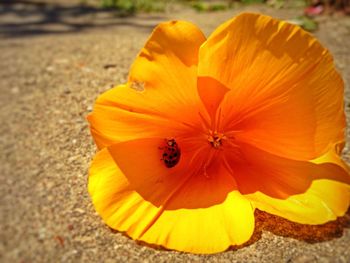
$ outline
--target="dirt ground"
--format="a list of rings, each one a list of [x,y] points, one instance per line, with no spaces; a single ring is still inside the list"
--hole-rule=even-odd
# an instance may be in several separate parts
[[[303,226],[260,212],[256,214],[257,222],[256,231],[250,244],[241,248],[210,256],[196,255],[156,249],[139,244],[120,233],[113,231],[106,226],[94,210],[87,191],[88,168],[96,149],[91,137],[85,117],[91,110],[96,97],[104,91],[125,81],[129,67],[154,26],[161,21],[172,19],[185,19],[195,22],[207,35],[222,22],[242,11],[258,11],[284,19],[288,19],[300,14],[301,10],[277,10],[262,6],[252,6],[212,13],[197,13],[190,9],[175,7],[166,14],[140,15],[130,18],[119,18],[108,12],[89,8],[79,9],[72,5],[50,6],[18,4],[14,5],[0,4],[0,180],[1,199],[0,204],[1,231],[0,236],[0,262],[222,262],[350,262],[350,213],[336,221],[322,226]],[[346,85],[346,106],[348,121],[350,117],[350,17],[336,16],[319,17],[319,29],[315,34],[334,55],[337,66],[344,78]],[[349,162],[349,152],[347,147],[343,155]]]

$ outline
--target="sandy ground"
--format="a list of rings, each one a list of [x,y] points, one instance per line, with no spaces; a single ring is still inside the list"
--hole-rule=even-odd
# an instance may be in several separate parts
[[[171,13],[159,15],[139,15],[133,18],[118,18],[107,12],[98,12],[88,9],[82,11],[71,6],[62,6],[58,13],[49,7],[18,5],[0,5],[0,153],[0,188],[1,192],[0,211],[1,224],[0,241],[0,262],[183,262],[350,262],[350,214],[326,225],[313,227],[300,225],[260,212],[256,214],[257,222],[256,231],[250,245],[215,255],[202,256],[155,249],[138,244],[125,236],[107,228],[94,210],[87,191],[87,180],[89,164],[96,150],[89,132],[85,117],[92,109],[94,101],[99,94],[115,85],[124,82],[130,65],[154,26],[160,21],[172,19],[186,19],[197,23],[207,35],[219,24],[242,10],[259,11],[282,18],[290,18],[301,12],[293,10],[277,10],[264,7],[250,7],[210,14],[199,14],[187,9],[174,9]],[[336,17],[320,18],[320,28],[315,35],[334,53],[336,64],[346,81],[347,115],[349,119],[350,47],[350,17]],[[343,156],[349,161],[347,148]]]

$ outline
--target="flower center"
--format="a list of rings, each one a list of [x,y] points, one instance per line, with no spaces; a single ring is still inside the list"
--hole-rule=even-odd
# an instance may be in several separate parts
[[[225,134],[219,133],[217,131],[213,132],[214,131],[209,131],[208,140],[212,147],[216,149],[219,149],[223,142],[226,138]]]

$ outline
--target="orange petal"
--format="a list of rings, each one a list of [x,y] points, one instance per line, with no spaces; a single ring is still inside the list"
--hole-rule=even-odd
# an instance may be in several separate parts
[[[199,47],[205,41],[205,37],[201,31],[194,25],[188,22],[182,21],[173,21],[162,23],[156,27],[144,47],[141,51],[131,68],[128,82],[132,85],[139,82],[143,85],[148,100],[148,106],[159,107],[161,106],[162,112],[177,119],[183,119],[182,113],[191,115],[190,109],[195,110],[195,116],[198,116],[199,99],[196,85],[197,81],[197,71]]]
[[[239,144],[240,151],[238,157],[229,153],[224,155],[228,164],[231,168],[232,174],[235,178],[239,189],[242,194],[248,194],[260,192],[273,198],[286,199],[293,195],[302,194],[308,190],[314,180],[328,179],[344,183],[350,185],[350,171],[335,153],[329,153],[325,156],[321,157],[313,162],[301,161],[297,161],[276,156],[258,149],[247,144]]]
[[[192,175],[186,182],[164,205],[164,209],[140,239],[152,243],[165,244],[166,247],[182,251],[207,254],[214,253],[226,250],[229,246],[242,244],[249,240],[254,230],[254,217],[253,210],[249,202],[237,191],[236,182],[220,162],[213,162],[215,163],[200,173]]]
[[[208,170],[209,178],[202,175],[193,175],[190,170],[186,169],[186,160],[189,160],[186,152],[178,165],[170,169],[165,167],[159,159],[159,152],[158,145],[162,143],[162,139],[145,139],[120,143],[104,149],[97,154],[90,168],[89,189],[95,208],[109,226],[120,231],[126,231],[130,237],[166,247],[172,249],[196,253],[215,253],[227,249],[230,245],[241,244],[249,240],[254,228],[254,219],[253,210],[249,202],[235,190],[235,182],[222,166],[212,168]]]
[[[218,204],[224,201],[229,192],[237,190],[235,182],[230,174],[224,169],[216,162],[205,169],[201,165],[199,170],[193,167],[199,167],[198,163],[191,165],[191,161],[193,156],[193,151],[189,152],[183,144],[181,140],[176,140],[181,150],[181,155],[179,163],[172,168],[167,168],[162,159],[163,150],[162,148],[165,144],[164,139],[152,138],[148,139],[140,139],[126,142],[122,142],[108,147],[109,152],[117,165],[129,182],[133,189],[139,193],[144,199],[159,207],[163,205],[166,199],[168,209],[191,208],[203,208]],[[180,196],[188,198],[185,203],[182,198],[173,196],[171,201],[167,200],[172,195]]]
[[[255,14],[242,14],[220,26],[201,47],[198,69],[199,76],[213,77],[231,90],[225,97],[222,110],[226,115],[223,125],[226,129],[239,131],[237,135],[237,140],[249,143],[271,153],[292,159],[301,160],[309,160],[326,153],[334,144],[344,140],[344,130],[345,126],[343,104],[343,81],[335,69],[331,55],[318,41],[309,34],[298,27],[266,16]]]
[[[193,126],[196,122],[200,123],[198,111],[205,111],[198,95],[196,83],[199,46],[206,40],[199,29],[190,23],[179,21],[166,22],[156,27],[146,44],[139,54],[131,68],[127,84],[114,88],[101,95],[97,100],[92,114],[88,116],[91,126],[92,133],[100,148],[110,145],[116,142],[148,137],[164,137],[164,130],[173,130],[185,123],[189,126]],[[167,137],[175,135],[170,133]]]
[[[188,164],[184,160],[188,159],[186,152],[182,151],[179,163],[172,168],[167,168],[162,160],[163,148],[165,145],[165,140],[155,138],[153,139],[140,139],[116,144],[108,147],[108,149],[115,163],[127,179],[132,189],[136,191],[146,200],[154,204],[155,206],[160,207],[169,194],[175,191],[184,184],[190,175],[191,174],[185,172]]]
[[[97,100],[92,113],[88,117],[91,127],[91,132],[99,149],[120,141],[130,140],[141,137],[175,137],[181,130],[188,128],[182,124],[175,121],[166,115],[166,111],[161,104],[148,105],[150,101],[146,93],[137,91],[125,85],[121,85],[106,92],[100,96]]]
[[[211,118],[211,120],[215,120],[217,111],[225,95],[225,94],[230,90],[216,80],[212,78],[208,77],[198,77],[197,84],[198,92],[201,99],[208,113]]]

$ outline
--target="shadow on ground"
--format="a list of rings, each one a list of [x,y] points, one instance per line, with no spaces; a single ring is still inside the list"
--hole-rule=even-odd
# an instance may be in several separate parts
[[[89,29],[116,26],[134,27],[140,30],[145,30],[150,31],[158,22],[162,17],[152,16],[148,15],[147,18],[137,17],[123,17],[121,12],[117,10],[106,9],[80,4],[76,4],[62,3],[60,4],[41,1],[7,0],[0,2],[0,37],[21,37],[32,36],[56,33],[54,34],[75,33]]]
[[[276,235],[286,237],[292,238],[310,243],[324,242],[330,240],[341,237],[345,228],[350,228],[350,208],[343,217],[340,217],[336,220],[326,223],[322,225],[308,225],[295,223],[277,216],[272,215],[258,210],[257,209],[255,213],[256,223],[256,227],[255,232],[252,238],[252,242],[254,242],[261,238],[262,231],[268,231]]]

